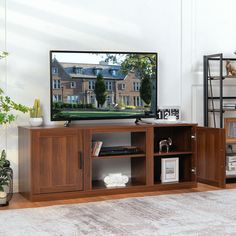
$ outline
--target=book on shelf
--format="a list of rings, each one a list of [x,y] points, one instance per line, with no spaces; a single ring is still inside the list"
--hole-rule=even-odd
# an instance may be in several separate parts
[[[116,155],[121,155],[134,154],[138,154],[143,153],[141,149],[136,146],[110,146],[108,147],[102,147],[101,149],[101,153],[100,151],[101,156]]]
[[[100,151],[103,143],[102,141],[95,141],[93,142],[92,143],[92,156],[99,156]]]

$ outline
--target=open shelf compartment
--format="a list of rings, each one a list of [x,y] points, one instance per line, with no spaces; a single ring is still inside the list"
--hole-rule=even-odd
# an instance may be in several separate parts
[[[185,154],[191,154],[192,150],[192,137],[191,139],[192,133],[192,127],[190,126],[181,126],[177,127],[156,127],[154,130],[154,155],[178,155],[182,153]],[[162,152],[160,152],[160,148],[159,147],[160,141],[164,140],[168,140],[169,137],[172,141],[172,145],[169,146],[169,153],[167,153],[166,146],[164,146]]]
[[[133,157],[131,158],[123,158],[109,159],[93,160],[92,177],[92,190],[101,189],[123,188],[138,186],[142,186],[146,185],[146,158],[144,157]],[[110,174],[110,173],[114,174],[115,173],[120,173],[129,177],[129,182],[123,187],[117,187],[107,188],[103,180],[106,176]]]
[[[112,158],[131,157],[144,157],[146,153],[146,132],[144,131],[126,132],[128,131],[119,131],[121,132],[117,132],[111,133],[112,132],[97,133],[93,133],[92,136],[91,155],[92,159],[96,159],[99,157],[106,159]],[[95,152],[97,143],[100,143],[99,151]]]

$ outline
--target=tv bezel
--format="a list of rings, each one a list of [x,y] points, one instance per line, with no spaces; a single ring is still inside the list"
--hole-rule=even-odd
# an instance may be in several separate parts
[[[158,69],[157,71],[158,65],[158,53],[156,52],[150,52],[144,51],[146,52],[129,51],[123,52],[125,51],[92,51],[84,50],[86,51],[68,50],[51,50],[49,51],[50,69],[49,67],[50,73],[50,120],[53,121],[69,121],[92,120],[108,120],[127,119],[131,119],[152,118],[156,118],[157,116],[157,98],[158,92],[157,94],[158,88]],[[69,118],[67,119],[53,118],[52,105],[53,107],[53,98],[52,94],[53,90],[52,85],[52,57],[53,53],[91,53],[112,54],[155,54],[156,56],[156,93],[155,114],[151,115],[144,115],[146,114],[124,117],[120,116],[104,117],[86,117],[82,118],[78,117]]]

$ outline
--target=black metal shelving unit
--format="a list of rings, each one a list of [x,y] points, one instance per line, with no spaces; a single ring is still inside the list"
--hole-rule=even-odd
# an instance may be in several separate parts
[[[232,112],[232,111],[236,112],[236,96],[229,96],[224,94],[224,83],[226,79],[231,78],[236,78],[236,76],[228,75],[227,74],[226,70],[224,70],[225,66],[227,60],[232,61],[236,61],[236,58],[224,58],[222,53],[217,54],[207,55],[203,57],[204,63],[204,82],[203,80],[204,86],[204,126],[212,126],[210,119],[213,119],[213,123],[213,127],[218,128],[223,128],[224,124],[224,120],[225,112]],[[236,176],[226,176],[226,183],[236,182]],[[225,105],[225,101],[233,101],[234,99],[233,105],[230,109]],[[213,89],[213,84],[218,85],[217,89]],[[227,139],[225,144],[231,146],[232,151],[232,143],[227,143]],[[229,153],[232,154],[236,154],[236,153]]]
[[[210,127],[209,126],[209,118],[211,113],[213,117],[213,127],[217,128],[216,115],[217,114],[218,114],[219,120],[219,128],[223,128],[223,123],[224,113],[227,111],[236,111],[236,109],[227,109],[224,105],[224,100],[236,100],[236,96],[224,96],[223,91],[223,84],[225,79],[228,78],[236,78],[235,76],[231,76],[223,75],[223,70],[224,62],[228,60],[231,61],[236,61],[236,58],[224,58],[222,53],[218,53],[220,54],[205,55],[203,59],[204,69],[204,79],[203,83],[204,87],[204,126]],[[212,61],[216,61],[218,62],[219,70],[217,75],[213,75],[211,68],[210,62],[214,62]],[[218,81],[219,83],[219,90],[217,96],[214,96],[214,93],[212,83],[214,81]],[[219,101],[219,105],[215,106],[215,101]]]

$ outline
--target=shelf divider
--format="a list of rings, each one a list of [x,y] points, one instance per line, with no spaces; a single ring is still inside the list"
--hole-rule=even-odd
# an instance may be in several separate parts
[[[119,155],[115,155],[99,156],[92,156],[91,158],[94,160],[108,159],[119,158],[134,158],[138,157],[145,158],[146,156],[146,154],[144,153],[140,153],[142,154],[129,154]]]
[[[186,155],[193,154],[193,152],[191,151],[176,151],[174,152],[167,152],[169,153],[165,152],[156,152],[155,151],[154,156],[166,156],[181,155]]]

